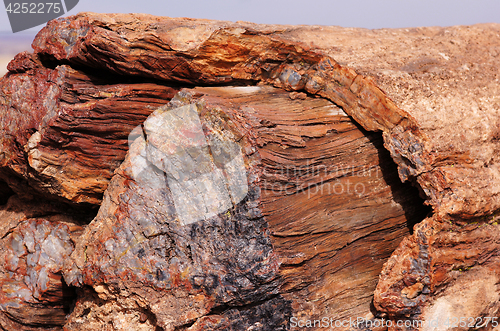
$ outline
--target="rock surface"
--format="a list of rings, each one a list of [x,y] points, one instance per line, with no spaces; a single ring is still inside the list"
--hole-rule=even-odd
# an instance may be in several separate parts
[[[49,22],[32,44],[36,55],[20,54],[9,66],[10,71],[0,83],[2,146],[0,177],[24,199],[41,195],[66,202],[98,204],[113,172],[126,155],[128,133],[161,104],[165,104],[182,85],[252,85],[254,97],[238,95],[233,88],[197,88],[179,95],[168,107],[157,110],[143,126],[133,131],[130,153],[113,178],[97,217],[88,225],[64,267],[64,279],[78,288],[77,300],[66,324],[66,329],[183,329],[190,330],[235,329],[270,330],[293,327],[291,320],[330,317],[340,320],[350,317],[424,320],[418,329],[447,329],[440,321],[455,317],[499,316],[498,225],[500,202],[500,149],[499,78],[500,26],[495,24],[464,27],[374,30],[315,27],[272,26],[137,15],[85,13]],[[413,183],[433,210],[410,234],[405,224],[419,221],[427,212],[417,197],[394,177]],[[273,92],[266,108],[256,100],[266,84],[293,92]],[[108,125],[103,133],[97,123],[110,123],[104,114],[126,123],[116,131]],[[306,107],[292,114],[281,108],[285,98]],[[354,176],[349,166],[381,169],[367,176]],[[321,97],[340,107],[366,131],[355,125]],[[352,182],[355,194],[331,192]],[[45,222],[34,220],[19,226],[24,232]],[[360,183],[370,188],[369,197],[359,196]],[[304,172],[283,171],[285,164]],[[145,92],[149,101],[137,104]],[[126,91],[122,100],[113,91]],[[378,272],[380,277],[370,305]],[[130,99],[138,107],[127,108]],[[93,111],[101,105],[107,112]],[[56,222],[49,227],[62,229]]]
[[[473,327],[485,326],[487,321],[484,317],[499,317],[500,309],[498,281],[499,277],[499,259],[500,229],[498,224],[499,216],[492,216],[477,222],[439,222],[433,219],[426,219],[417,225],[413,236],[404,239],[385,266],[375,293],[375,306],[378,310],[387,312],[396,319],[410,318],[424,322],[421,330],[434,330],[438,326],[445,327],[448,319],[448,326],[454,325],[464,330]],[[459,325],[461,316],[467,320],[466,324]]]
[[[131,329],[151,329],[151,325],[140,322],[140,315],[155,316],[152,320],[167,331],[193,324],[190,330],[201,330],[208,317],[217,317],[216,325],[237,329],[238,316],[234,312],[253,315],[256,321],[248,325],[260,330],[276,330],[289,327],[291,316],[317,318],[329,314],[336,319],[353,318],[370,313],[371,297],[363,294],[373,292],[382,265],[411,226],[426,215],[412,205],[419,202],[418,192],[399,182],[396,169],[383,149],[380,134],[362,132],[340,108],[325,100],[304,96],[296,101],[288,92],[268,87],[216,87],[181,91],[166,108],[159,108],[143,123],[143,129],[131,134],[135,139],[126,159],[113,178],[97,217],[87,228],[65,268],[64,277],[72,286],[92,285],[95,291],[87,289],[88,300],[78,303],[68,325],[76,329],[100,329],[107,323],[117,324],[127,313]],[[95,293],[107,303],[106,309],[98,306]],[[274,315],[273,321],[261,326],[266,315]],[[103,319],[103,309],[116,312]],[[87,316],[78,315],[90,308]],[[348,256],[357,256],[350,262]]]
[[[279,296],[278,257],[273,251],[266,223],[258,207],[259,189],[256,183],[248,179],[241,149],[231,138],[231,132],[222,132],[224,125],[208,105],[201,109],[202,117],[197,114],[203,103],[182,102],[178,96],[167,108],[159,108],[144,123],[125,160],[112,179],[97,217],[88,227],[65,269],[65,279],[72,285],[91,285],[99,298],[107,303],[103,308],[94,303],[87,316],[73,315],[69,320],[69,327],[80,330],[102,329],[108,323],[115,325],[126,317],[128,329],[153,330],[157,325],[165,330],[187,327],[213,311],[218,310],[219,323],[233,325],[239,320],[232,320],[231,312],[237,308],[242,313],[256,314],[256,320],[261,321],[268,315],[275,315],[276,324],[269,322],[265,329],[284,329],[291,311],[290,304]],[[111,304],[113,313],[103,320],[103,309],[108,310]],[[144,323],[139,316],[144,313],[152,318]],[[272,304],[269,298],[282,306],[277,311]],[[256,177],[249,168],[249,177],[256,181]],[[241,179],[241,186],[231,189]],[[78,303],[74,312],[81,311]],[[212,116],[215,123],[209,122]],[[89,306],[86,300],[82,305]]]
[[[157,107],[168,102],[176,90],[170,87],[151,83],[132,83],[128,80],[110,75],[105,79],[74,69],[67,65],[60,65],[53,69],[44,67],[37,56],[26,52],[18,54],[9,65],[10,72],[0,82],[1,93],[0,98],[0,144],[2,151],[0,158],[0,176],[18,194],[29,196],[41,196],[50,195],[61,200],[75,203],[98,204],[113,172],[123,160],[128,149],[127,138],[130,130],[139,124]]]
[[[17,196],[12,196],[6,205],[0,208],[0,218],[2,222],[0,228],[1,241],[0,256],[1,263],[0,274],[0,307],[3,312],[0,316],[0,327],[4,330],[20,329],[25,330],[39,330],[40,328],[54,330],[62,330],[62,326],[66,323],[66,318],[76,297],[74,288],[69,288],[62,278],[63,263],[72,252],[75,244],[83,229],[83,225],[93,216],[89,214],[77,213],[68,208],[63,212],[58,204],[43,203],[37,202],[27,203],[20,200]]]

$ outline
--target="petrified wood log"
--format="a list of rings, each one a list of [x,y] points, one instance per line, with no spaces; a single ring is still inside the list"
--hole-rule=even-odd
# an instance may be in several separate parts
[[[385,145],[397,163],[401,179],[415,178],[428,197],[437,214],[441,216],[462,217],[484,216],[500,208],[500,187],[487,184],[499,181],[498,156],[498,132],[499,128],[498,109],[493,101],[488,103],[492,113],[484,113],[478,109],[473,116],[466,116],[467,107],[459,107],[452,116],[447,108],[433,109],[436,115],[428,116],[425,108],[419,107],[400,109],[376,86],[374,81],[335,61],[336,51],[326,53],[299,42],[302,28],[274,29],[265,26],[237,24],[224,22],[184,19],[172,20],[146,15],[115,15],[81,14],[70,20],[53,20],[38,34],[33,44],[34,51],[44,56],[119,73],[194,84],[213,84],[241,82],[263,82],[291,90],[303,90],[329,99],[344,109],[355,121],[366,129],[383,131]],[[469,49],[464,49],[469,58],[465,59],[457,55],[435,79],[446,78],[448,71],[459,69],[458,64],[467,65],[467,61],[477,62],[479,55],[486,70],[491,69],[489,84],[494,81],[498,71],[493,68],[496,50],[486,53],[477,46],[472,55]],[[407,73],[429,72],[440,60],[423,58],[410,61],[399,69]],[[400,47],[412,55],[413,49],[408,50],[408,44],[419,42],[425,35],[412,39],[400,38],[392,47]],[[448,44],[453,41],[446,37],[446,28],[427,32],[436,35],[442,34]],[[488,33],[496,41],[499,27],[494,25]],[[449,46],[445,44],[441,58],[447,62]],[[364,71],[376,67],[377,61],[360,68]],[[481,26],[478,31],[466,39],[471,40],[481,34]],[[450,115],[455,119],[452,131],[449,126]],[[468,76],[451,79],[456,84]],[[493,86],[490,95],[499,88]],[[429,134],[439,139],[429,140]],[[380,56],[387,52],[378,50]],[[480,88],[474,83],[475,90]],[[468,181],[458,180],[465,177]]]
[[[342,110],[327,100],[300,95],[269,87],[218,87],[183,90],[167,106],[154,112],[131,137],[136,137],[125,161],[112,179],[97,217],[86,229],[64,272],[66,281],[75,286],[91,285],[95,290],[85,289],[86,300],[78,301],[68,325],[77,330],[94,330],[127,317],[129,329],[150,329],[155,323],[166,330],[180,329],[201,330],[209,319],[212,327],[239,329],[240,315],[252,315],[261,325],[269,314],[275,318],[259,327],[249,321],[247,326],[265,330],[288,329],[291,316],[317,318],[331,314],[332,319],[354,318],[370,314],[371,296],[383,263],[409,231],[409,226],[423,218],[417,191],[399,182],[396,168],[383,148],[380,134],[366,132],[355,125]],[[141,314],[148,316],[148,324],[140,319]],[[113,313],[102,317],[110,309]]]
[[[152,112],[141,106],[125,115],[105,89],[131,79],[127,84],[156,84],[152,106],[166,103],[177,89],[163,84],[210,85],[260,85],[252,88],[198,88],[180,93],[166,108],[161,108],[133,133],[130,152],[112,180],[97,218],[85,229],[64,269],[64,280],[79,288],[77,302],[66,325],[68,329],[96,328],[177,329],[251,329],[270,330],[291,327],[291,319],[360,317],[423,320],[424,324],[411,328],[432,329],[437,318],[499,316],[498,223],[500,204],[500,129],[498,71],[500,46],[499,25],[373,31],[327,27],[289,27],[156,17],[147,15],[106,15],[87,13],[49,22],[33,43],[36,55],[20,55],[2,81],[2,142],[1,177],[19,194],[49,194],[49,198],[98,204],[114,169],[125,156],[128,132]],[[95,134],[101,112],[78,112],[77,103],[99,102],[103,96],[111,99],[110,111],[117,120],[139,112],[117,133]],[[394,177],[414,184],[433,211],[400,244],[382,270],[369,311],[377,274],[386,258],[408,232],[404,223],[418,221],[427,211],[417,198]],[[30,107],[11,86],[32,86],[37,79],[46,84],[26,96],[42,97],[41,110],[28,117],[19,116]],[[86,82],[92,92],[76,103],[69,101],[69,117],[58,111],[68,106],[54,92],[75,96],[74,77]],[[84,166],[58,162],[62,150],[85,162]],[[271,85],[294,93],[275,92],[262,85]],[[341,107],[360,127],[349,121],[335,105]],[[356,173],[350,166],[378,171]],[[359,194],[361,187],[372,189],[367,197]],[[289,104],[297,113],[281,107]],[[473,298],[465,305],[463,297]]]

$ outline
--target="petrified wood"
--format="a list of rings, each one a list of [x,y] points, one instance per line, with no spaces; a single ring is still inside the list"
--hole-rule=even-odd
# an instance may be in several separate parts
[[[492,111],[486,114],[478,108],[471,116],[466,116],[467,107],[460,107],[451,114],[446,107],[432,110],[436,113],[430,117],[423,107],[399,108],[376,85],[373,79],[367,78],[346,66],[342,66],[334,60],[336,53],[313,49],[305,43],[298,42],[302,28],[278,29],[259,25],[187,19],[170,20],[147,15],[118,15],[80,14],[69,20],[53,20],[37,36],[33,44],[34,51],[44,56],[119,73],[194,84],[249,83],[260,81],[291,90],[303,90],[329,99],[344,109],[355,121],[366,129],[383,131],[385,145],[398,166],[401,179],[414,178],[425,192],[437,215],[462,217],[485,215],[500,208],[500,187],[487,184],[499,181],[498,156],[498,110],[495,104],[499,94],[492,94],[498,87],[492,86],[491,95],[494,100],[488,101]],[[460,63],[467,72],[467,61],[478,62],[477,54],[486,70],[492,70],[487,84],[493,84],[498,71],[493,70],[496,49],[486,53],[481,48],[469,50],[472,46],[469,42],[463,50],[469,58],[457,55],[435,79],[445,78],[450,70],[457,70]],[[410,61],[399,69],[407,73],[426,73],[444,61],[433,59],[423,58]],[[393,43],[392,47],[400,47],[413,54],[412,44],[429,37],[424,35]],[[442,35],[447,44],[455,42],[446,37],[446,29],[431,30],[427,34]],[[442,55],[435,51],[445,62],[451,59],[446,53],[450,47],[445,44]],[[498,26],[494,26],[486,33],[497,41]],[[452,82],[458,85],[465,77],[458,77],[452,77]],[[450,115],[455,119],[452,133],[449,126]],[[361,69],[365,71],[377,66],[374,62]],[[429,140],[429,134],[440,139]],[[361,45],[368,37],[360,39]],[[471,87],[478,89],[477,82]],[[460,38],[459,30],[454,33]],[[468,181],[458,180],[465,177]]]
[[[0,157],[0,177],[9,184],[12,189],[23,196],[43,196],[50,195],[61,200],[74,203],[100,204],[103,193],[115,168],[123,161],[128,148],[127,139],[130,130],[139,124],[157,107],[168,102],[176,90],[170,87],[146,82],[132,82],[128,79],[118,78],[108,75],[105,79],[74,69],[67,65],[61,65],[51,69],[43,66],[37,56],[25,52],[19,54],[9,65],[10,72],[0,81],[0,110],[1,114],[0,143],[2,150]]]
[[[78,303],[69,321],[70,327],[80,330],[93,330],[126,317],[130,329],[150,329],[155,323],[166,330],[191,326],[190,330],[201,330],[208,317],[217,327],[238,329],[237,324],[241,318],[236,312],[253,315],[260,324],[271,314],[275,318],[257,329],[276,330],[289,328],[291,316],[317,318],[330,314],[332,318],[347,319],[370,314],[371,296],[383,264],[412,225],[424,217],[425,209],[420,207],[417,190],[399,182],[396,168],[383,148],[380,133],[368,133],[354,124],[342,110],[329,101],[263,86],[198,88],[181,91],[166,108],[159,108],[131,136],[134,140],[126,160],[113,177],[97,217],[87,228],[65,268],[64,276],[70,285],[92,285],[94,290],[85,289],[88,300]],[[141,313],[148,315],[148,323],[140,320]],[[114,311],[104,319],[103,311]]]
[[[0,175],[23,198],[49,193],[48,198],[97,205],[113,171],[125,156],[128,132],[152,113],[140,107],[125,116],[111,101],[113,119],[140,113],[117,134],[106,132],[104,142],[95,129],[101,113],[80,113],[70,104],[69,117],[45,109],[55,101],[54,111],[68,106],[50,92],[61,91],[74,96],[73,77],[82,77],[92,92],[83,99],[115,98],[99,92],[128,79],[131,86],[154,85],[153,107],[166,103],[179,88],[166,85],[259,85],[242,89],[225,87],[185,90],[165,108],[160,108],[129,136],[131,150],[112,180],[97,218],[86,228],[64,270],[64,280],[79,288],[78,299],[66,325],[68,329],[100,327],[150,329],[276,329],[290,327],[290,318],[306,319],[325,317],[343,320],[348,317],[424,320],[424,324],[413,328],[430,329],[429,321],[457,317],[498,316],[498,211],[500,207],[500,149],[499,80],[500,29],[498,25],[375,31],[326,27],[294,27],[155,17],[147,15],[82,14],[49,22],[32,44],[36,55],[21,54],[9,67],[10,72],[2,81],[2,152]],[[84,136],[64,152],[80,151],[75,157],[87,161],[86,166],[64,163],[63,175],[54,171],[72,130]],[[46,82],[26,96],[46,99],[32,116],[19,116],[30,107],[10,86],[33,86],[36,81]],[[427,213],[420,200],[398,180],[411,182],[433,210],[409,235],[405,223],[418,221]],[[379,170],[360,175],[348,166]],[[401,241],[381,271],[376,291],[372,292],[384,261]],[[371,188],[369,196],[359,196],[361,187]],[[80,133],[78,115],[89,130]],[[352,122],[338,109],[330,113],[326,108],[340,106]],[[280,105],[297,105],[295,114]],[[264,84],[282,89],[274,93]],[[277,99],[273,107],[263,105]]]
[[[62,326],[66,323],[66,316],[71,310],[75,297],[75,289],[67,286],[62,276],[63,263],[73,251],[74,245],[81,233],[84,225],[96,214],[88,214],[73,210],[55,203],[41,202],[24,202],[16,196],[12,196],[6,205],[0,207],[0,218],[2,222],[0,226],[0,266],[0,306],[3,312],[0,316],[0,329],[5,330],[38,330],[42,329],[55,330],[62,330]]]

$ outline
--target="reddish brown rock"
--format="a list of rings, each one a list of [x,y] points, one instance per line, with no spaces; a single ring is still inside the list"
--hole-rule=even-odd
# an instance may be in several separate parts
[[[99,298],[107,303],[103,306],[91,299],[92,293],[87,289],[85,300],[79,301],[66,326],[71,329],[89,330],[102,328],[106,323],[117,324],[123,322],[127,329],[152,330],[157,326],[167,330],[185,328],[202,317],[217,312],[230,326],[239,323],[238,314],[256,314],[255,320],[261,322],[267,315],[274,314],[276,323],[266,325],[267,329],[283,329],[291,313],[290,304],[279,295],[278,258],[273,251],[267,225],[258,206],[259,190],[255,170],[246,168],[241,149],[227,123],[219,118],[217,111],[207,107],[201,123],[197,108],[203,109],[203,103],[189,103],[190,96],[185,96],[187,101],[176,100],[169,108],[161,108],[151,115],[132,144],[127,158],[112,179],[97,217],[88,227],[64,271],[65,279],[72,285],[91,285]],[[91,310],[86,316],[79,315],[83,310],[80,305]],[[151,317],[141,323],[143,313]],[[276,305],[280,306],[278,310],[269,310]]]
[[[454,324],[461,329],[483,326],[490,330],[496,324],[484,318],[500,316],[498,284],[500,278],[499,267],[500,230],[498,224],[498,216],[486,219],[481,222],[467,223],[439,222],[433,219],[427,219],[416,226],[414,235],[404,240],[384,267],[374,298],[376,308],[387,313],[395,320],[411,319],[422,322],[421,330],[431,330],[450,327]]]
[[[263,108],[248,116],[250,108],[240,107],[238,117],[230,112],[232,98],[200,91],[208,101],[228,106],[205,120],[214,130],[190,137],[177,130],[186,114],[187,133],[196,126],[191,112],[161,123],[166,136],[177,137],[167,144],[160,135],[147,143],[156,148],[145,149],[143,155],[132,154],[116,176],[107,201],[74,254],[75,264],[66,268],[67,276],[75,285],[90,284],[95,289],[84,288],[68,324],[70,328],[100,327],[103,320],[117,328],[131,324],[146,329],[161,325],[188,329],[273,328],[283,324],[287,316],[312,318],[326,314],[338,317],[381,317],[433,321],[435,316],[452,317],[456,314],[498,314],[497,264],[495,216],[500,208],[500,153],[499,74],[500,27],[496,24],[467,27],[428,28],[375,31],[329,27],[268,26],[200,20],[161,18],[147,15],[83,14],[50,22],[39,34],[33,44],[37,57],[22,55],[9,67],[9,77],[18,77],[2,87],[21,86],[27,71],[42,82],[65,81],[71,67],[117,75],[176,84],[268,84],[294,92],[286,99],[308,105],[307,93],[329,99],[341,108],[368,131],[382,131],[383,142],[390,155],[378,150],[379,160],[361,144],[369,136],[376,147],[380,136],[359,132],[341,120],[332,127],[331,117],[301,118]],[[264,280],[281,295],[267,298],[265,290],[227,292],[231,282],[224,283],[211,292],[191,278],[167,291],[164,297],[144,286],[136,290],[133,284],[148,278],[150,264],[160,258],[154,252],[145,264],[128,255],[120,265],[112,254],[101,260],[98,253],[112,248],[104,246],[101,239],[114,238],[121,245],[148,245],[150,240],[134,241],[146,237],[134,214],[146,213],[149,208],[121,210],[119,206],[134,206],[136,194],[151,200],[155,223],[161,213],[187,227],[193,227],[200,217],[217,220],[213,228],[221,231],[234,222],[235,214],[221,215],[225,207],[238,205],[237,215],[247,210],[235,202],[245,189],[259,193],[253,196],[263,217],[240,219],[262,227],[264,247],[260,256],[274,256],[280,264]],[[61,178],[48,171],[48,178],[26,170],[26,155],[43,176],[44,163],[38,163],[38,151],[45,148],[36,134],[41,117],[35,113],[33,118],[20,118],[17,126],[5,118],[2,126],[11,140],[5,140],[2,176],[17,192],[29,193],[27,183],[39,190],[77,202],[100,203],[98,198],[72,191],[74,183],[90,183],[75,171],[66,185],[53,186],[52,178]],[[382,270],[374,299],[375,310],[367,314],[376,277],[384,260],[406,231],[403,220],[425,212],[412,198],[407,208],[392,178],[396,170],[368,180],[365,187],[379,187],[379,194],[365,200],[325,193],[328,186],[366,183],[348,171],[328,171],[321,177],[317,169],[330,169],[328,156],[344,164],[383,164],[390,156],[396,163],[400,179],[412,181],[434,210],[399,247]],[[241,160],[226,157],[235,151],[235,141],[241,149],[250,180],[242,187]],[[162,170],[172,197],[156,186],[139,194]],[[144,173],[147,184],[134,186],[136,172],[150,167],[139,158],[148,159],[159,173]],[[235,248],[224,250],[219,276],[232,275],[226,263],[235,257]],[[259,305],[235,307],[234,297],[240,292],[245,301],[260,300]],[[307,173],[282,173],[280,163],[306,169]],[[263,316],[273,309],[279,309],[273,325],[262,323]],[[213,256],[217,250],[206,243],[206,251],[194,249],[194,256]],[[186,276],[202,265],[184,257]],[[54,99],[44,83],[40,90],[31,89],[52,103]],[[354,152],[336,155],[348,141],[353,142]],[[186,242],[171,247],[181,257]],[[182,178],[176,169],[182,165],[190,169]],[[252,263],[255,251],[241,250]],[[220,123],[227,135],[216,139]],[[346,139],[337,141],[329,136],[333,131]],[[121,227],[101,229],[99,224],[116,224]],[[171,295],[184,298],[169,306]],[[200,148],[203,136],[214,138]],[[89,181],[102,192],[108,180],[102,185]],[[95,256],[87,261],[84,247]],[[193,242],[203,242],[209,237],[195,237]],[[112,282],[113,274],[126,281]],[[154,304],[170,307],[163,312]],[[355,297],[357,304],[343,304]],[[218,152],[207,154],[208,145]],[[242,325],[233,324],[244,315]],[[56,69],[39,67],[42,62]],[[472,259],[481,262],[470,268]],[[475,298],[464,304],[464,297]],[[155,298],[151,305],[144,298]],[[224,241],[224,249],[232,246]]]
[[[0,82],[0,131],[0,145],[3,151],[0,157],[0,176],[19,194],[24,196],[49,195],[56,199],[78,203],[99,204],[103,193],[114,170],[123,161],[127,148],[127,137],[131,129],[143,121],[155,107],[167,102],[176,91],[170,87],[149,83],[127,83],[127,79],[110,76],[106,78],[87,74],[64,65],[51,69],[43,66],[37,57],[26,52],[18,55],[9,65],[10,72]]]
[[[341,66],[332,58],[301,43],[289,41],[283,33],[264,26],[236,24],[225,22],[183,19],[171,21],[148,15],[101,15],[89,13],[74,17],[72,21],[54,20],[38,34],[33,44],[35,51],[41,55],[123,74],[135,75],[185,83],[207,84],[264,82],[290,90],[302,90],[328,98],[341,107],[367,130],[382,130],[386,133],[385,142],[400,167],[400,178],[406,179],[428,169],[433,158],[426,149],[425,142],[428,138],[420,132],[412,117],[398,107],[369,79],[346,67]],[[152,24],[156,27],[152,30],[146,27]],[[136,48],[134,52],[127,51],[132,47]],[[155,57],[155,62],[148,61]]]
[[[327,314],[334,318],[353,318],[370,313],[371,297],[362,295],[374,290],[382,265],[412,224],[422,218],[425,211],[411,206],[419,201],[417,192],[399,182],[395,165],[381,160],[390,156],[383,150],[380,133],[368,134],[354,124],[341,109],[326,100],[308,97],[294,101],[287,92],[269,87],[216,87],[181,91],[167,107],[158,109],[144,123],[142,129],[131,133],[136,138],[125,161],[113,177],[98,215],[85,231],[65,270],[65,279],[73,286],[91,285],[95,290],[85,290],[67,324],[68,329],[100,329],[107,323],[115,324],[126,318],[128,328],[150,330],[157,325],[167,330],[190,328],[196,330],[221,328],[269,330],[288,329],[292,318],[321,318]],[[345,268],[346,256],[357,257]],[[141,322],[142,313],[147,317],[147,322]],[[275,318],[263,323],[270,314]],[[331,311],[334,306],[345,308]]]
[[[21,201],[17,196],[13,196],[7,205],[0,207],[0,218],[1,222],[0,231],[1,238],[0,259],[2,261],[0,271],[0,327],[4,330],[62,330],[62,326],[66,323],[66,315],[70,312],[73,302],[76,298],[75,289],[67,286],[62,277],[62,271],[63,263],[73,251],[75,243],[83,229],[81,225],[88,220],[90,215],[76,213],[69,208],[61,213],[61,206],[45,202],[27,203]]]

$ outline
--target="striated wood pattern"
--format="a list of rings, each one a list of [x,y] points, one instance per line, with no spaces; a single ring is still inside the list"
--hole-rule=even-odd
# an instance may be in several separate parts
[[[418,191],[407,184],[401,184],[397,176],[397,170],[383,144],[381,134],[367,132],[358,126],[337,106],[325,100],[263,87],[242,89],[197,88],[193,91],[204,93],[203,100],[222,109],[233,108],[245,119],[245,128],[251,128],[260,158],[260,179],[262,211],[268,223],[275,250],[283,261],[280,273],[285,281],[281,291],[293,302],[296,314],[319,317],[328,315],[338,319],[368,315],[372,297],[365,294],[374,290],[382,264],[416,222],[424,218],[428,210],[419,203]]]
[[[198,88],[181,91],[166,108],[157,109],[146,121],[127,158],[113,179],[97,218],[89,225],[65,268],[64,277],[72,286],[92,285],[97,294],[85,289],[88,300],[79,302],[69,322],[72,328],[90,330],[97,329],[123,315],[132,320],[128,327],[148,329],[140,320],[140,314],[145,313],[166,330],[182,329],[201,330],[208,317],[217,319],[213,327],[236,327],[235,309],[244,314],[252,314],[261,322],[268,313],[275,316],[273,324],[261,325],[260,330],[288,329],[292,316],[316,318],[327,315],[338,319],[369,315],[372,296],[382,265],[413,225],[425,216],[417,190],[399,182],[396,169],[383,149],[380,133],[368,133],[354,124],[342,110],[327,100],[293,94],[274,88],[262,86]],[[224,182],[231,198],[229,203],[223,191],[215,187]],[[179,185],[185,189],[196,186],[205,188],[192,190],[188,196],[178,190]],[[196,206],[187,210],[185,205],[200,204],[212,212],[204,212]],[[145,161],[155,167],[137,170]],[[103,309],[115,312],[102,320]],[[182,160],[182,167],[171,168],[170,164],[181,164],[170,160]],[[218,177],[217,169],[222,170],[228,181]],[[130,301],[130,292],[134,298],[144,304],[138,305]],[[144,290],[138,285],[155,288],[154,292]],[[99,300],[106,301],[106,309],[99,306]],[[91,309],[87,316],[79,316],[86,309]],[[238,167],[238,153],[244,154]],[[183,167],[190,170],[183,176]]]
[[[58,66],[54,69],[44,67],[36,56],[25,52],[18,55],[9,65],[10,72],[0,82],[0,93],[1,129],[0,142],[3,152],[0,157],[0,175],[16,193],[27,196],[41,196],[50,195],[63,201],[74,203],[99,204],[114,170],[123,160],[128,148],[127,138],[130,131],[139,124],[157,107],[168,102],[177,90],[167,86],[149,83],[129,83],[125,80],[110,76],[106,77],[89,75],[65,65]]]
[[[450,134],[445,115],[433,116],[443,124],[422,130],[420,123],[427,122],[425,114],[419,113],[420,122],[413,116],[410,109],[402,110],[377,86],[374,80],[336,62],[333,54],[311,47],[300,40],[300,29],[283,28],[215,21],[184,19],[167,19],[148,15],[90,14],[75,15],[72,20],[53,20],[37,36],[33,44],[35,51],[44,57],[119,73],[185,83],[204,84],[254,83],[259,81],[289,90],[303,90],[326,98],[338,105],[359,124],[369,131],[383,131],[385,146],[398,166],[399,175],[402,180],[412,179],[418,183],[439,216],[461,218],[487,215],[493,210],[500,209],[500,195],[497,186],[488,186],[489,182],[498,181],[498,162],[495,152],[499,150],[496,137],[498,133],[498,109],[490,109],[491,116],[474,116],[474,124],[484,132],[488,147],[488,151],[470,153],[462,145],[454,147],[453,143],[441,144],[433,143],[429,135],[438,128],[439,136],[446,140]],[[466,140],[468,147],[481,142],[481,135],[474,133]],[[492,127],[484,127],[480,122],[487,117],[494,118]],[[477,187],[484,187],[488,198],[483,198]],[[461,122],[459,127],[468,131],[472,126]],[[458,180],[466,174],[470,181]],[[450,167],[456,163],[461,167]]]
[[[100,329],[104,326],[116,329],[250,329],[271,330],[290,327],[290,318],[356,317],[422,320],[427,324],[439,317],[498,316],[497,221],[500,204],[498,74],[499,25],[374,31],[331,27],[268,26],[245,23],[163,18],[148,15],[84,13],[49,22],[33,42],[35,55],[21,53],[9,66],[9,72],[0,83],[0,176],[10,189],[1,184],[3,201],[15,192],[24,199],[44,197],[86,207],[98,205],[111,177],[130,146],[131,152],[115,174],[97,218],[86,228],[63,272],[65,280],[78,288],[78,300],[66,324],[66,329]],[[246,88],[196,88],[182,93],[138,127],[156,107],[167,103],[183,85],[254,85]],[[410,233],[411,226],[428,212],[413,192],[396,177],[414,184],[433,212]],[[370,303],[379,270],[380,275],[371,308]],[[406,235],[385,265],[385,259]],[[116,126],[102,126],[98,123],[120,123]],[[281,88],[274,92],[263,85]],[[23,223],[23,233],[32,227]]]

